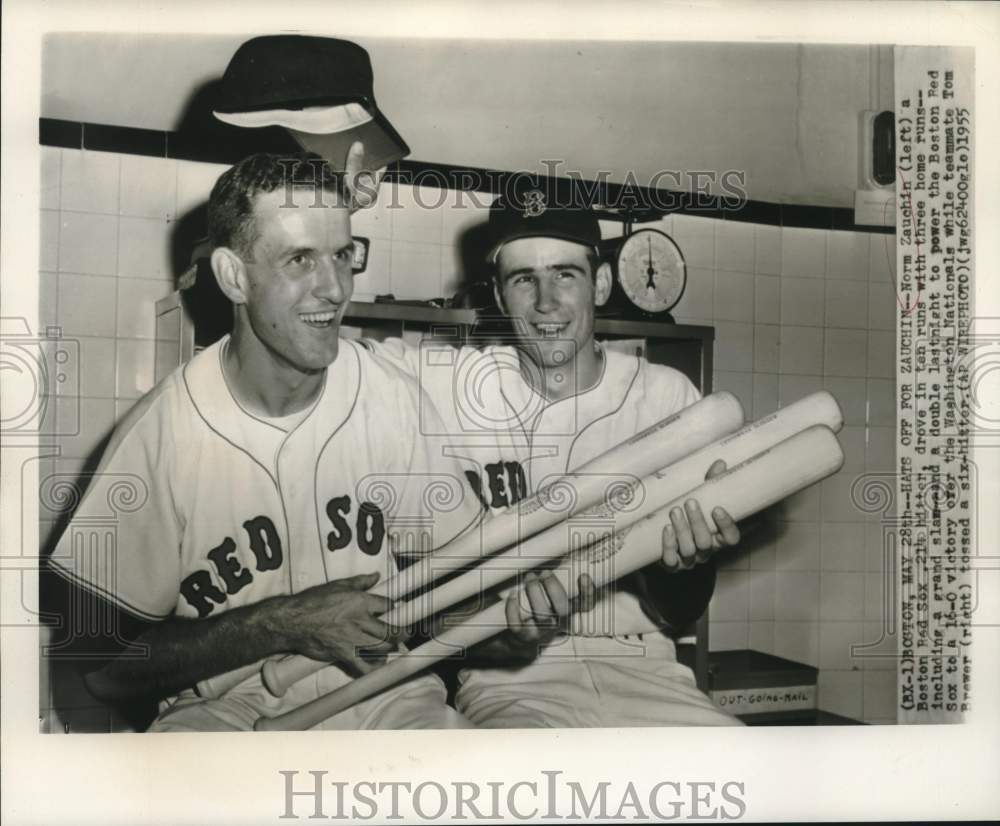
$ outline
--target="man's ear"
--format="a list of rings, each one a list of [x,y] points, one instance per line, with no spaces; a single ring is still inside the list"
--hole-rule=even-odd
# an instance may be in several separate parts
[[[221,290],[234,305],[244,304],[247,300],[247,292],[248,284],[244,262],[233,250],[225,247],[219,247],[213,250],[210,261],[213,273]]]
[[[610,295],[612,287],[612,273],[610,263],[605,262],[599,265],[595,274],[595,306],[603,306],[607,301]]]
[[[507,310],[504,304],[503,298],[498,278],[496,275],[493,279],[493,291],[497,307],[505,314],[507,314]]]

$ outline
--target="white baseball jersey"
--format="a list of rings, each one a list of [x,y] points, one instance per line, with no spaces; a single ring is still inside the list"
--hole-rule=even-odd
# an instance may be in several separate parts
[[[484,505],[492,509],[504,508],[534,493],[548,482],[577,468],[641,430],[697,401],[701,397],[692,383],[677,370],[603,347],[604,365],[599,381],[591,388],[559,401],[549,402],[531,388],[521,372],[518,354],[514,347],[456,348],[426,340],[416,347],[393,338],[384,342],[367,342],[370,347],[416,377],[427,397],[434,402],[446,429],[434,435],[430,426],[421,428],[435,443],[435,452],[456,456],[478,469],[465,472]],[[574,616],[574,633],[591,636],[619,635],[650,631],[662,625],[642,610],[639,598],[620,585],[602,593],[594,612]]]
[[[158,620],[169,617],[204,618],[269,597],[294,593],[331,580],[378,571],[384,579],[397,571],[394,551],[421,551],[442,544],[478,518],[479,508],[457,466],[431,454],[429,445],[417,437],[419,392],[414,381],[355,343],[343,339],[316,403],[287,430],[244,409],[229,391],[221,364],[228,337],[207,349],[162,382],[135,407],[116,432],[96,475],[50,562],[64,575],[141,619]],[[430,509],[444,501],[451,509],[445,513]]]

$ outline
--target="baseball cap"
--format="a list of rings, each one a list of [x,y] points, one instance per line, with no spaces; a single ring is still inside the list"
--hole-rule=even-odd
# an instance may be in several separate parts
[[[499,196],[490,207],[488,226],[489,238],[487,260],[493,263],[501,247],[512,240],[529,237],[550,237],[578,243],[597,249],[602,237],[597,217],[592,210],[581,206],[566,206],[551,202],[547,194],[541,189],[528,189],[514,196]]]
[[[219,120],[236,126],[253,127],[282,125],[304,149],[321,154],[336,170],[342,170],[349,147],[355,141],[362,141],[365,147],[366,167],[372,170],[386,166],[408,155],[410,148],[377,106],[374,98],[372,65],[367,51],[354,42],[332,38],[300,35],[268,35],[250,39],[241,45],[230,60],[222,79],[219,100],[214,113]]]

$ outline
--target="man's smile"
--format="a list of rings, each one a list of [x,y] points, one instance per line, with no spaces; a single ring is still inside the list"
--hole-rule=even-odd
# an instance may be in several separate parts
[[[322,312],[302,313],[298,314],[301,320],[311,327],[322,329],[330,327],[335,319],[337,315],[336,311],[331,310]]]
[[[543,338],[556,338],[569,326],[569,322],[535,322],[532,326],[541,333]]]

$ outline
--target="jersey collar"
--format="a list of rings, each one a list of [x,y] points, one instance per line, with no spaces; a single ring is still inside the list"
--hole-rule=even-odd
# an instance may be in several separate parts
[[[262,441],[281,440],[296,433],[308,419],[320,414],[322,423],[313,431],[320,440],[324,440],[344,423],[353,409],[360,389],[360,365],[357,351],[349,341],[342,339],[338,357],[325,373],[323,389],[309,414],[290,435],[263,419],[254,415],[241,406],[232,394],[224,376],[222,358],[228,335],[197,355],[183,368],[183,380],[192,402],[207,426],[235,445],[252,454],[256,454]]]

